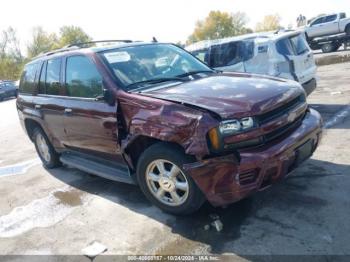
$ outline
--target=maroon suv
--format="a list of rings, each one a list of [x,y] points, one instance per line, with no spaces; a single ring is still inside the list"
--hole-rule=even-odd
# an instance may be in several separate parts
[[[300,163],[311,156],[320,141],[322,121],[319,114],[308,107],[303,89],[297,82],[264,76],[238,73],[224,73],[213,70],[182,49],[171,44],[132,42],[125,41],[106,46],[86,45],[74,46],[40,56],[26,65],[20,83],[20,92],[17,102],[19,117],[24,128],[33,142],[45,168],[54,168],[62,163],[108,179],[139,185],[146,197],[163,210],[176,214],[186,214],[196,211],[206,199],[215,206],[232,203],[269,186],[274,182],[284,177]]]

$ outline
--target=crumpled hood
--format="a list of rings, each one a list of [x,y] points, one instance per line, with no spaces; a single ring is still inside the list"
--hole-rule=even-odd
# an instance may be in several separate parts
[[[226,119],[234,117],[254,116],[271,110],[298,96],[304,92],[300,84],[294,81],[287,80],[265,76],[237,73],[223,73],[225,74],[216,75],[175,85],[159,87],[143,91],[142,94],[153,97],[185,104],[190,104],[216,113],[220,115],[222,119]]]

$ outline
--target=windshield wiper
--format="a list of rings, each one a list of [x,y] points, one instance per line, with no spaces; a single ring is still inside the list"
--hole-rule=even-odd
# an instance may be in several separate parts
[[[203,73],[215,73],[215,71],[213,70],[199,70],[195,71],[191,71],[177,76],[178,77],[184,77],[196,74]]]
[[[155,84],[170,81],[179,81],[183,82],[188,81],[188,80],[178,77],[170,77],[166,78],[157,78],[141,81],[130,84],[127,86],[125,87],[128,89],[132,88],[132,87],[141,85],[146,84]]]

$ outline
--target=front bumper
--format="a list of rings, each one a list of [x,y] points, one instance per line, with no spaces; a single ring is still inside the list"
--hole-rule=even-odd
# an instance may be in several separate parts
[[[317,86],[317,82],[315,78],[313,78],[307,82],[302,84],[302,86],[304,89],[307,95],[307,96],[311,94],[316,88]]]
[[[320,115],[317,111],[310,109],[299,127],[286,137],[262,147],[251,149],[239,150],[240,160],[233,154],[208,159],[193,163],[183,165],[184,170],[192,177],[212,205],[217,206],[232,203],[244,198],[253,193],[266,188],[275,182],[283,178],[292,170],[297,166],[297,153],[298,148],[308,142],[312,143],[312,149],[311,154],[315,150],[321,138],[322,128],[322,120]]]

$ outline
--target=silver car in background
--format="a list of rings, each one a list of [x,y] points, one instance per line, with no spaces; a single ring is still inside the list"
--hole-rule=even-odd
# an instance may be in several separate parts
[[[185,49],[203,61],[211,67],[219,70],[226,71],[243,72],[267,75],[294,80],[300,83],[304,88],[308,95],[316,88],[316,66],[313,54],[305,38],[305,33],[295,31],[281,32],[270,32],[246,35],[215,40],[201,41],[188,46]]]

